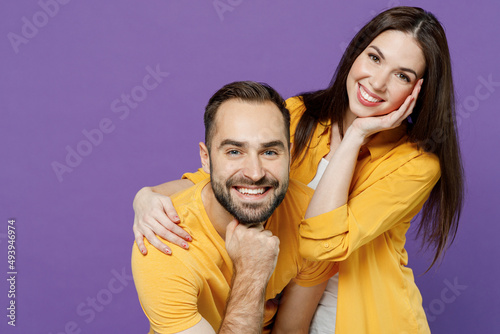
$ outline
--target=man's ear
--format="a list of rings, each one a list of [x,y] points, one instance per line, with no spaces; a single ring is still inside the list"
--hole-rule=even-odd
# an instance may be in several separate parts
[[[208,149],[204,143],[202,142],[199,143],[200,151],[200,156],[203,170],[207,173],[210,174],[210,164],[209,153]]]

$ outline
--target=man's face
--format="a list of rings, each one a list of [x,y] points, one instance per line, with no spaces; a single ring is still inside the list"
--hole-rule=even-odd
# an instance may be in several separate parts
[[[288,187],[290,159],[290,152],[283,117],[277,107],[272,102],[258,103],[249,103],[236,99],[232,99],[225,102],[220,106],[214,122],[215,128],[214,134],[211,140],[211,148],[209,154],[211,185],[216,198],[221,205],[242,224],[251,225],[265,222],[284,198]]]

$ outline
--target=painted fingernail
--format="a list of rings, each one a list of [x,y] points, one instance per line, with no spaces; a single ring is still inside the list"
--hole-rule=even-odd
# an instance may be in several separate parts
[[[179,216],[175,215],[174,218],[174,220],[178,221],[179,220]]]
[[[192,240],[191,236],[187,236],[186,235],[185,240],[189,241],[193,241]]]
[[[165,247],[165,252],[170,255],[171,254],[171,250],[170,250],[166,248]]]
[[[181,244],[183,248],[187,249],[188,247],[187,243],[184,242]]]
[[[146,252],[146,251],[143,247],[141,250],[142,255],[143,254],[147,253]]]

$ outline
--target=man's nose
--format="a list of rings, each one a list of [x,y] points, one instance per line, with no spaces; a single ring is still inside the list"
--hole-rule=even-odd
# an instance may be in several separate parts
[[[244,164],[243,172],[245,176],[254,181],[257,181],[263,178],[265,174],[261,159],[260,159],[258,155],[249,155],[245,160]]]

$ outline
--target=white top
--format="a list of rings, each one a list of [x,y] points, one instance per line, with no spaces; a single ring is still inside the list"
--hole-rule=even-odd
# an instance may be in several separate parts
[[[336,313],[338,289],[338,274],[335,274],[329,281],[322,297],[318,305],[310,326],[309,334],[335,334]],[[312,181],[307,186],[315,190],[329,163],[327,159],[322,158],[318,165],[316,174]]]
[[[307,186],[315,190],[329,163],[329,161],[323,158],[319,162],[316,174],[312,181]]]

